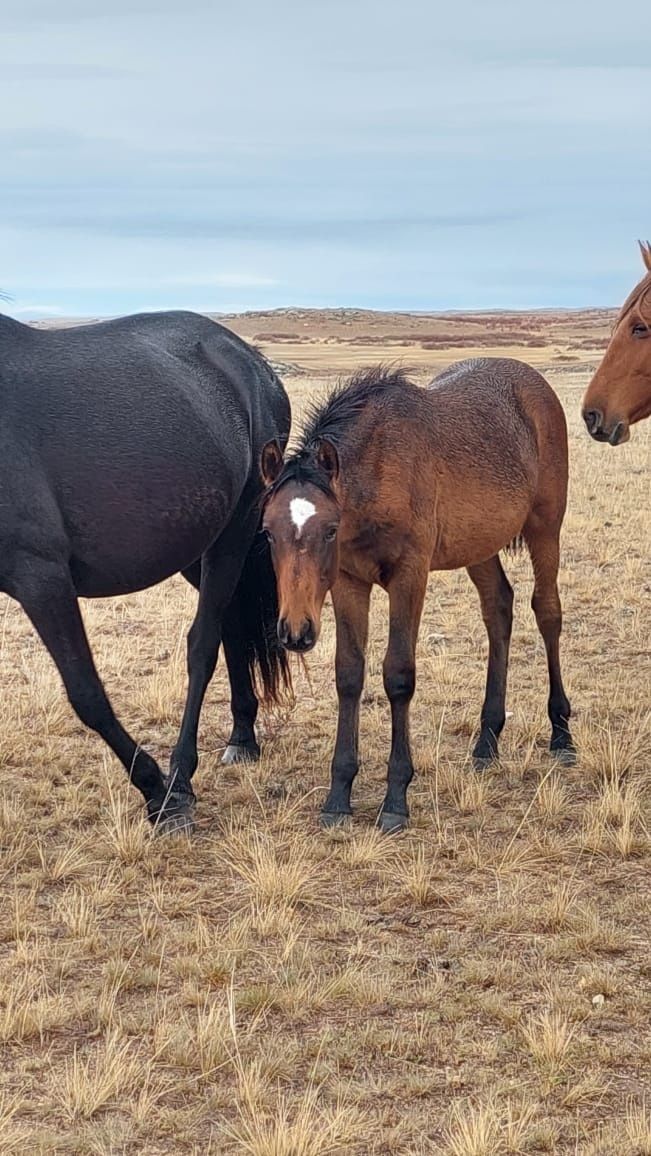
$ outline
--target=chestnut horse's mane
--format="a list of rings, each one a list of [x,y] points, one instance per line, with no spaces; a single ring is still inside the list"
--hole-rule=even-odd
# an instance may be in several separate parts
[[[651,271],[642,280],[632,291],[622,306],[619,313],[617,320],[621,320],[628,312],[637,307],[637,309],[643,319],[648,322],[648,308],[645,312],[645,307],[648,303],[647,300],[651,292]]]
[[[650,319],[644,308],[647,303],[647,299],[651,292],[651,269],[645,276],[634,288],[628,296],[621,308],[616,322],[617,324],[630,311],[636,307],[641,319],[650,324]],[[639,244],[646,264],[651,257],[651,246],[649,242],[644,243],[640,242]]]
[[[320,441],[326,439],[336,445],[340,442],[347,429],[363,410],[369,402],[381,399],[388,393],[396,390],[403,392],[407,389],[417,389],[404,369],[395,369],[380,366],[359,371],[347,381],[338,383],[323,402],[315,402],[310,407],[296,447],[287,458],[279,477],[265,495],[267,499],[290,480],[302,484],[311,484],[331,495],[330,479],[317,462],[315,451]]]

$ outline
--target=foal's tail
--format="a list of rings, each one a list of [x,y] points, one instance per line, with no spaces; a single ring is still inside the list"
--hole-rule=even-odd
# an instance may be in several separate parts
[[[269,543],[264,535],[257,534],[249,550],[232,602],[232,609],[239,617],[241,637],[253,683],[260,701],[266,705],[283,703],[292,698],[292,682],[287,651],[279,643],[277,635],[278,605],[276,578],[272,563]]]

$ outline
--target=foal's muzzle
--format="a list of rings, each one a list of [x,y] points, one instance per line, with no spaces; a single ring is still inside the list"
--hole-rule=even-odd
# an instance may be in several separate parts
[[[597,409],[590,409],[583,412],[583,416],[588,432],[596,441],[608,443],[613,446],[618,445],[621,441],[626,440],[627,428],[626,422],[618,421],[609,429],[605,429],[603,413]]]
[[[317,639],[317,632],[313,622],[309,619],[304,620],[297,632],[291,630],[286,619],[282,618],[278,620],[277,632],[280,643],[287,649],[294,652],[305,653],[315,646]]]

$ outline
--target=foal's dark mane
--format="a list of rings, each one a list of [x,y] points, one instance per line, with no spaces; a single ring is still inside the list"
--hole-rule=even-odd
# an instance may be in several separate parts
[[[324,401],[311,403],[296,447],[289,455],[277,480],[267,492],[266,499],[287,483],[293,481],[300,485],[311,484],[331,496],[330,479],[315,457],[319,442],[325,439],[338,446],[351,425],[369,403],[380,400],[395,390],[401,391],[416,388],[404,369],[395,369],[379,366],[359,371],[346,381],[340,382],[334,387]]]

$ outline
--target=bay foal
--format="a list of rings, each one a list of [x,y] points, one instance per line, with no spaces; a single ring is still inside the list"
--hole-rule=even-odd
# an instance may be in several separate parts
[[[279,640],[292,651],[307,652],[317,641],[324,595],[331,589],[336,619],[336,678],[339,712],[330,791],[321,812],[324,826],[350,815],[351,786],[358,770],[359,703],[363,686],[370,592],[376,582],[389,594],[389,640],[383,669],[385,690],[391,705],[392,733],[387,790],[378,823],[385,832],[402,828],[408,820],[407,789],[413,775],[408,726],[409,707],[415,688],[415,649],[429,570],[465,567],[478,591],[489,640],[487,684],[474,760],[481,769],[498,756],[498,738],[505,722],[505,690],[514,596],[499,559],[499,551],[522,536],[530,553],[535,576],[533,607],[547,653],[550,687],[551,751],[570,762],[574,750],[568,724],[571,709],[561,678],[559,650],[562,617],[557,582],[560,530],[567,502],[567,433],[563,410],[551,387],[535,369],[510,359],[475,359],[454,365],[422,390],[400,373],[377,369],[357,375],[312,412],[297,449],[286,461],[276,440],[265,445],[260,462],[267,491],[263,516],[279,587]]]

